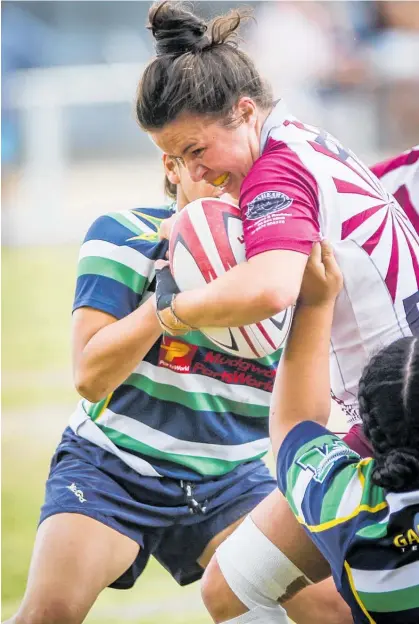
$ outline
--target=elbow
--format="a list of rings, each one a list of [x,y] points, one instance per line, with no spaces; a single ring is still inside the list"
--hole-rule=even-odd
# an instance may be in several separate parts
[[[274,316],[278,314],[296,303],[298,296],[298,290],[293,288],[284,289],[274,288],[270,286],[263,291],[264,306],[269,312],[266,317],[266,318]]]
[[[109,393],[106,388],[100,387],[96,384],[94,379],[89,378],[89,376],[80,372],[81,371],[76,371],[74,375],[74,382],[75,388],[79,395],[83,398],[87,400],[92,403],[96,403],[104,399]]]

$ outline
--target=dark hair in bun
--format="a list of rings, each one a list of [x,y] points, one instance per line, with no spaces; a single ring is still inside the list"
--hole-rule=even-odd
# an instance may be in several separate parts
[[[136,108],[138,122],[144,130],[160,129],[186,111],[193,114],[225,117],[229,114],[240,97],[245,96],[251,97],[262,108],[269,108],[273,101],[270,88],[262,79],[249,56],[239,49],[237,39],[238,27],[252,15],[248,10],[234,10],[207,23],[195,14],[182,2],[164,0],[154,4],[149,11],[149,27],[155,40],[156,56],[145,69],[138,88]]]
[[[196,16],[184,6],[180,6],[170,1],[166,1],[153,5],[149,12],[149,27],[155,40],[155,47],[157,56],[161,56],[166,54],[178,56],[187,52],[195,53],[201,50],[209,44],[209,39],[205,35],[207,30],[207,26],[205,22]]]
[[[372,446],[375,461],[372,477],[374,483],[394,492],[405,491],[419,488],[419,340],[414,337],[404,337],[385,347],[372,358],[365,368],[361,377],[358,394],[360,410],[364,431]]]

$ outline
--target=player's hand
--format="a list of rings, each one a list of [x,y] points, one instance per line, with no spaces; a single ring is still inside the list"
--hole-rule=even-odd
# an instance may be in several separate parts
[[[303,278],[299,299],[300,303],[304,305],[321,305],[328,302],[334,302],[343,285],[343,276],[334,256],[333,250],[331,246],[326,240],[321,243],[315,243],[307,264]]]
[[[164,239],[170,240],[171,233],[176,220],[179,214],[180,213],[175,213],[170,217],[164,220],[163,221],[160,227],[159,232],[159,237],[161,240]]]
[[[179,336],[187,333],[193,329],[188,325],[182,322],[176,315],[174,305],[176,295],[180,292],[171,273],[169,263],[163,260],[159,260],[155,263],[156,271],[156,313],[160,324],[163,330],[172,335]]]

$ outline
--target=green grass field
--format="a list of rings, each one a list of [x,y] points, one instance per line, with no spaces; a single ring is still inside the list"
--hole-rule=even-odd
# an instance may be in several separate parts
[[[74,288],[77,248],[23,248],[19,249],[4,249],[2,253],[2,468],[2,619],[9,617],[15,610],[24,591],[27,573],[45,481],[52,452],[77,398],[71,384],[70,345],[71,306]],[[152,561],[134,589],[127,591],[105,590],[86,620],[90,624],[121,624],[127,622],[157,624],[162,622],[203,624],[211,621],[200,601],[198,583],[181,589],[156,562]]]

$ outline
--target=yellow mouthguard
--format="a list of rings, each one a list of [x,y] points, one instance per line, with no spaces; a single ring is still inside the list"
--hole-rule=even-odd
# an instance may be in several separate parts
[[[227,179],[229,174],[228,173],[224,173],[214,180],[212,184],[218,187],[223,185],[223,184]]]

